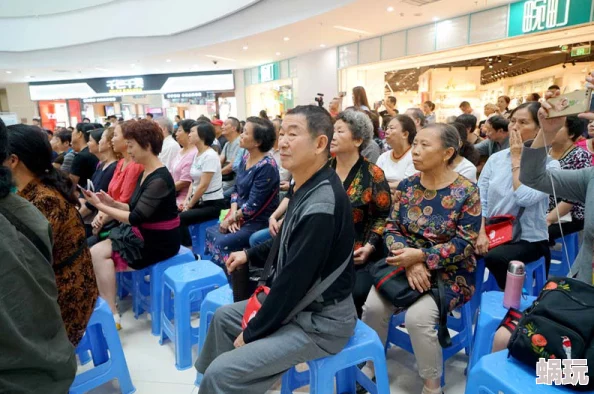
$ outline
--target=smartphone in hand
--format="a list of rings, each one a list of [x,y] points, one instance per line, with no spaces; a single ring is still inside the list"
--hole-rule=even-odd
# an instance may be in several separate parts
[[[594,111],[594,107],[592,101],[592,89],[580,90],[549,99],[548,102],[552,105],[552,109],[548,111],[548,118],[555,118],[576,115],[581,113]]]

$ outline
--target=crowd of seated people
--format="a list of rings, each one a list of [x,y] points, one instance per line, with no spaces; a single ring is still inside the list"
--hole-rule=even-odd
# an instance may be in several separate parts
[[[166,118],[118,121],[107,127],[92,123],[78,123],[73,131],[62,128],[51,136],[32,126],[18,125],[0,129],[0,214],[4,215],[2,205],[25,204],[6,193],[6,184],[14,184],[17,194],[42,212],[31,221],[36,229],[51,228],[51,239],[41,238],[50,253],[55,286],[45,284],[44,293],[25,297],[55,298],[61,314],[61,330],[71,345],[55,348],[68,356],[81,339],[98,295],[107,301],[117,327],[122,328],[116,298],[116,273],[142,269],[176,255],[181,245],[192,247],[189,226],[220,218],[219,224],[206,229],[207,258],[224,268],[234,287],[238,271],[263,267],[269,253],[276,253],[271,276],[263,278],[271,289],[257,316],[241,329],[247,293],[216,312],[195,368],[204,375],[199,393],[266,391],[289,366],[339,352],[353,333],[357,317],[376,331],[383,342],[387,340],[390,318],[398,310],[374,285],[373,268],[379,263],[403,269],[410,288],[424,294],[406,310],[405,321],[423,384],[423,394],[441,394],[442,354],[437,327],[443,310],[431,291],[439,275],[445,286],[445,303],[448,313],[470,301],[476,289],[475,264],[480,257],[503,290],[509,261],[518,260],[531,264],[544,257],[547,272],[550,265],[550,242],[576,231],[592,231],[585,208],[587,179],[570,171],[592,167],[589,141],[580,144],[586,125],[576,117],[569,117],[561,124],[542,119],[549,105],[529,101],[509,111],[509,99],[504,96],[488,108],[483,140],[470,106],[450,123],[426,122],[425,114],[435,117],[433,105],[408,109],[405,115],[371,112],[363,87],[353,90],[354,106],[332,115],[318,106],[300,106],[288,111],[283,119],[269,120],[266,114],[247,118],[245,124],[233,117],[223,120],[176,118],[175,124]],[[486,229],[491,218],[511,214],[522,229],[519,238],[492,248]],[[340,272],[318,303],[295,311],[304,296],[318,280]],[[57,382],[70,377],[70,363],[56,364],[60,371],[38,370],[39,379],[49,374]],[[580,280],[591,282],[587,265],[592,252],[582,254],[574,270]],[[367,362],[361,369],[369,378],[375,375],[373,363]],[[509,337],[499,331],[495,348],[501,347]],[[55,323],[56,309],[43,311]],[[528,162],[539,170],[534,174],[524,168]],[[7,237],[19,237],[9,226]],[[557,193],[549,187],[551,176]],[[552,145],[548,155],[543,146]]]

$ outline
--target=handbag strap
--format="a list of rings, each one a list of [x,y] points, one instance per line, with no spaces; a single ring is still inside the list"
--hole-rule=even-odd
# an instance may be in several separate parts
[[[281,226],[276,236],[273,241],[273,243],[264,266],[262,274],[260,280],[258,284],[262,286],[265,285],[269,278],[272,270],[272,266],[278,255],[280,247],[282,232],[284,226]]]
[[[439,311],[438,334],[438,339],[440,344],[442,348],[447,348],[452,346],[451,338],[449,332],[447,325],[448,309],[448,305],[446,299],[444,282],[441,275],[441,271],[436,271],[437,281],[437,302]]]
[[[11,212],[7,210],[4,206],[0,204],[0,214],[6,217],[17,230],[18,231],[27,237],[29,241],[33,244],[44,257],[50,265],[52,261],[52,254],[45,244],[36,233]]]
[[[282,324],[286,324],[292,320],[295,316],[315,301],[318,300],[327,289],[334,283],[347,267],[352,258],[353,253],[351,248],[351,251],[343,263],[323,280],[318,279],[318,280],[288,315],[283,321]]]

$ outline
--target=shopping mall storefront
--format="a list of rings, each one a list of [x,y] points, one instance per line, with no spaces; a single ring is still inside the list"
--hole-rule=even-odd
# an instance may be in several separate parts
[[[512,107],[523,102],[530,93],[544,94],[549,85],[557,84],[569,92],[583,87],[584,74],[594,69],[590,40],[594,35],[592,20],[592,0],[574,1],[524,0],[515,3],[389,34],[338,47],[339,90],[349,92],[356,86],[365,86],[370,103],[384,99],[388,95],[396,96],[401,113],[409,107],[422,107],[423,102],[430,100],[436,104],[437,121],[444,121],[448,116],[460,114],[459,105],[461,101],[469,101],[474,109],[481,112],[485,103],[495,103],[501,94],[512,97]],[[349,93],[345,99],[344,107],[352,104]]]
[[[297,82],[296,70],[293,64],[293,59],[271,63],[249,69],[244,70],[244,80],[246,87],[246,109],[248,114],[258,114],[261,110],[265,110],[270,117],[283,114],[289,109],[293,107],[296,99],[295,94]]]
[[[105,123],[107,117],[113,115],[127,119],[144,116],[150,112],[155,118],[166,116],[173,120],[176,115],[195,118],[201,115],[212,116],[222,110],[231,113],[229,102],[234,100],[234,80],[232,71],[212,71],[174,74],[160,74],[45,82],[33,82],[29,84],[30,99],[37,102],[43,127],[53,130],[57,127],[73,126],[84,118],[89,118],[92,122]],[[182,100],[181,95],[200,92],[202,107],[194,111],[186,111],[183,106],[178,105]],[[179,99],[172,98],[171,94],[178,95]],[[169,94],[170,99],[165,98]]]

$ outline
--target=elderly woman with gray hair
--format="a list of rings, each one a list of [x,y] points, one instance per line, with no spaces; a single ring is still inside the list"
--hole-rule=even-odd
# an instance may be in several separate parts
[[[355,231],[354,257],[356,273],[356,281],[353,295],[358,314],[361,317],[362,308],[372,284],[371,277],[367,270],[370,262],[377,261],[383,257],[382,236],[391,205],[391,198],[389,185],[385,178],[383,170],[363,157],[361,152],[369,143],[373,135],[373,126],[371,120],[365,112],[353,109],[348,109],[338,115],[334,127],[334,132],[330,147],[331,154],[335,157],[330,160],[330,164],[336,171],[341,180],[350,200]]]
[[[415,137],[412,149],[413,162],[419,173],[404,179],[398,184],[394,196],[394,205],[387,221],[383,238],[389,257],[385,258],[388,265],[404,269],[409,288],[423,294],[406,310],[405,325],[410,337],[420,376],[424,381],[423,394],[441,394],[440,380],[442,373],[442,353],[436,327],[442,315],[439,306],[443,306],[444,313],[459,307],[470,300],[475,290],[475,262],[474,249],[481,225],[481,203],[477,185],[453,170],[451,166],[459,153],[461,139],[456,129],[450,125],[436,123],[423,128]],[[399,310],[372,286],[364,306],[362,320],[377,331],[381,341],[386,342],[392,314]],[[435,288],[438,275],[442,278],[445,289],[443,297],[435,297]],[[374,375],[372,364],[368,363],[362,370],[369,378]]]

